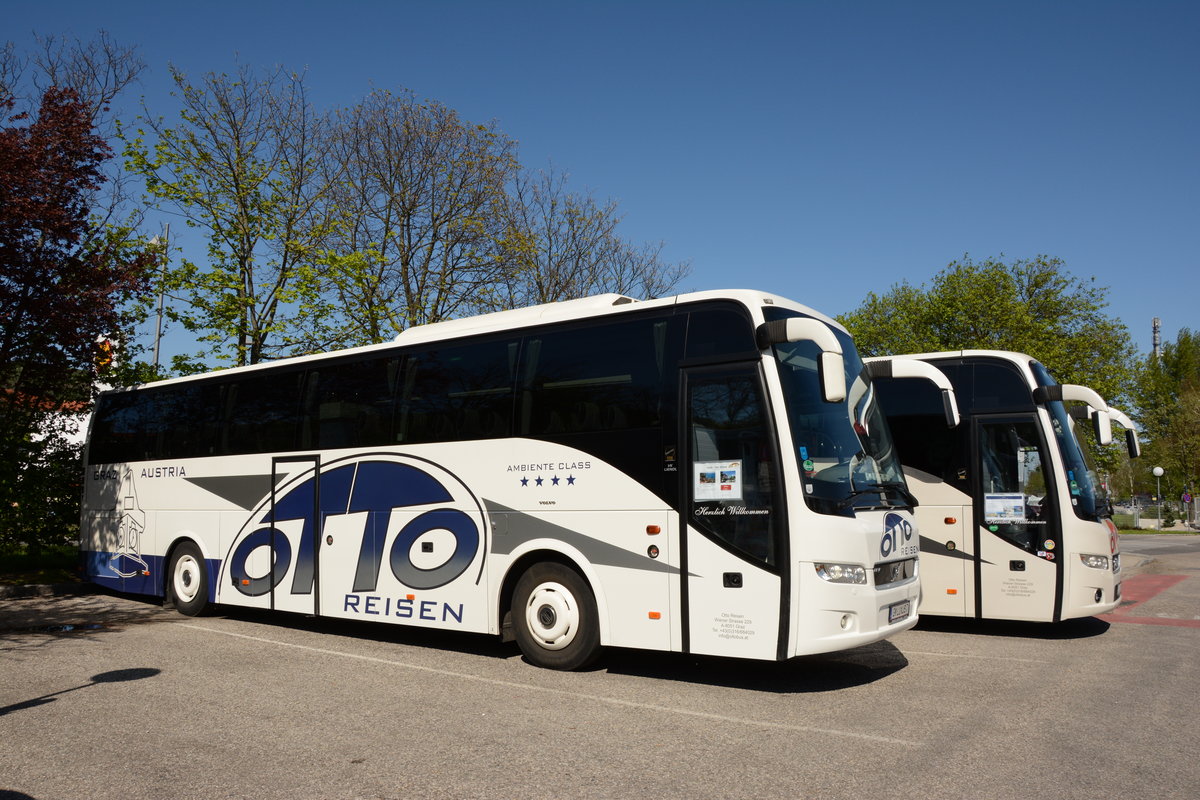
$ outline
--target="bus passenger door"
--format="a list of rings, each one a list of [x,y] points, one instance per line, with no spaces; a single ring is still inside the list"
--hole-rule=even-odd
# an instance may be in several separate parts
[[[681,569],[684,576],[683,606],[686,610],[685,649],[692,653],[773,659],[780,657],[784,644],[782,602],[786,588],[778,566],[786,563],[786,521],[780,500],[778,454],[757,364],[690,370],[684,374],[686,465],[681,479],[685,480]]]
[[[999,417],[976,417],[974,430],[979,491],[976,495],[975,516],[978,544],[978,596],[976,604],[980,617],[1037,621],[1055,621],[1058,615],[1061,580],[1061,535],[1045,443],[1039,433],[1038,418],[1034,414]]]
[[[320,505],[320,458],[315,455],[272,458],[272,488],[267,525],[263,532],[271,546],[260,551],[274,553],[271,563],[265,566],[271,577],[270,608],[313,615],[319,613],[317,598],[317,568],[321,522]]]

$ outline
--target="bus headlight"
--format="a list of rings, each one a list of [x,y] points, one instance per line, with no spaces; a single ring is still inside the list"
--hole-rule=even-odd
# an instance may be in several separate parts
[[[1081,561],[1085,566],[1096,569],[1108,570],[1109,566],[1109,560],[1107,556],[1095,554],[1080,554]]]
[[[867,571],[863,566],[851,564],[817,563],[815,566],[817,574],[823,579],[832,583],[865,585],[867,581]]]

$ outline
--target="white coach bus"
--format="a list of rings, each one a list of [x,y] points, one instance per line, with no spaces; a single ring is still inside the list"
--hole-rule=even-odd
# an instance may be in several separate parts
[[[1015,352],[967,350],[871,359],[868,368],[891,427],[909,486],[920,502],[915,516],[921,533],[922,614],[1051,622],[1106,613],[1118,606],[1121,582],[1119,540],[1107,497],[1076,434],[1072,416],[1093,420],[1098,441],[1108,444],[1114,419],[1125,427],[1130,456],[1138,455],[1137,437],[1130,420],[1088,387],[1059,384],[1034,358]],[[942,417],[942,398],[920,383],[887,376],[891,367],[914,358],[939,368],[955,387],[964,422],[956,428],[947,427]]]
[[[100,396],[88,444],[82,546],[89,579],[119,591],[167,596],[184,614],[199,614],[212,603],[493,634],[515,640],[536,665],[566,669],[585,666],[604,645],[777,660],[875,642],[915,625],[918,589],[912,503],[887,429],[850,336],[832,319],[780,297],[742,290],[698,293],[643,302],[608,295],[415,327],[383,344],[158,382]]]

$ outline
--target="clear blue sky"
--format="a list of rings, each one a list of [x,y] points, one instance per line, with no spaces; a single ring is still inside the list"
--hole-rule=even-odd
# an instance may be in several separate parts
[[[664,242],[666,258],[694,265],[684,289],[744,287],[774,291],[834,315],[856,308],[869,290],[882,292],[903,279],[922,285],[955,258],[1058,256],[1072,273],[1110,288],[1110,313],[1126,323],[1143,353],[1151,348],[1151,317],[1162,317],[1164,341],[1200,324],[1200,2],[752,2],[453,2],[226,2],[1,0],[0,39],[29,44],[33,31],[89,37],[102,27],[123,44],[137,44],[149,67],[141,88],[150,109],[169,115],[168,62],[192,74],[233,69],[237,63],[306,69],[315,102],[324,108],[352,104],[372,87],[405,88],[453,107],[470,121],[494,120],[519,143],[524,165],[568,170],[572,188],[619,201],[626,239]]]

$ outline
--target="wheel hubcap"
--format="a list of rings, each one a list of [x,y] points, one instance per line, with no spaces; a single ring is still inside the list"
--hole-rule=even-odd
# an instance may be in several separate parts
[[[557,650],[569,646],[578,634],[580,622],[579,609],[574,597],[566,587],[558,583],[548,582],[537,586],[530,595],[525,611],[529,630],[539,645],[550,650]]]
[[[196,580],[198,565],[191,556],[184,556],[177,563],[175,573],[175,585],[176,597],[185,602],[192,600],[196,595],[199,582]]]

